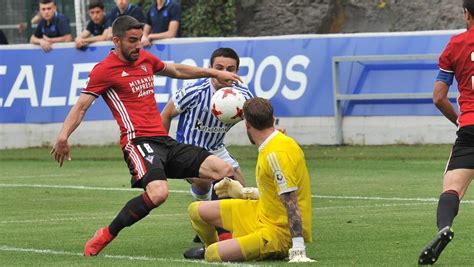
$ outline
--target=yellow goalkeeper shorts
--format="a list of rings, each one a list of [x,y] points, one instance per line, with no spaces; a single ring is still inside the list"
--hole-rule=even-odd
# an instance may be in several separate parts
[[[258,205],[258,200],[228,199],[220,200],[220,211],[223,228],[229,230],[239,243],[243,255],[246,260],[281,259],[287,257],[289,249],[291,245],[291,238],[288,229],[282,229],[282,228],[264,224],[258,221],[257,215]]]

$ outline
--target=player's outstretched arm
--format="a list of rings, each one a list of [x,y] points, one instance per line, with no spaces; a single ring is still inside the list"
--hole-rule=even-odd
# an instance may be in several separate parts
[[[433,92],[433,102],[443,115],[454,124],[457,126],[458,125],[457,121],[458,117],[458,115],[455,108],[448,98],[449,85],[441,81],[436,81],[435,84]]]
[[[171,120],[178,115],[178,111],[177,111],[173,101],[174,100],[170,99],[161,113],[161,117],[163,125],[163,126],[169,134],[170,124],[171,126]]]
[[[165,69],[158,74],[166,76],[173,78],[182,79],[194,79],[208,77],[216,78],[220,82],[230,87],[234,81],[239,84],[243,82],[240,77],[236,74],[231,72],[223,71],[218,70],[210,68],[203,68],[191,66],[183,64],[175,63],[167,63]]]
[[[54,157],[54,158],[59,164],[61,168],[66,158],[70,161],[70,150],[68,142],[68,138],[72,133],[80,124],[86,112],[95,99],[95,96],[88,94],[82,93],[79,97],[78,101],[72,108],[66,118],[59,134],[57,140],[52,149],[51,153]]]
[[[313,262],[315,261],[305,256],[306,255],[303,234],[302,221],[301,212],[298,206],[297,197],[297,192],[295,191],[280,194],[280,198],[284,205],[287,211],[288,220],[290,233],[292,238],[292,247],[289,251],[289,262]]]

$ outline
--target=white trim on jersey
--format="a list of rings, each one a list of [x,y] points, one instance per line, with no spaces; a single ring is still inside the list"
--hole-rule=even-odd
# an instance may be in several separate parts
[[[441,71],[449,73],[454,73],[454,71],[448,70],[442,69],[444,68],[439,68]]]
[[[266,144],[280,131],[276,130],[271,134],[269,134],[271,135],[267,137],[258,148],[259,153],[266,145]]]
[[[114,106],[119,113],[123,122],[124,125],[127,130],[127,139],[130,140],[134,138],[135,138],[135,132],[134,127],[132,123],[125,107],[123,103],[120,99],[116,92],[115,93],[114,89],[110,88],[111,89],[107,89],[106,94],[114,105]]]
[[[82,90],[82,92],[80,93],[89,94],[95,96],[96,98],[100,96],[100,95],[97,94],[93,92],[89,91]]]

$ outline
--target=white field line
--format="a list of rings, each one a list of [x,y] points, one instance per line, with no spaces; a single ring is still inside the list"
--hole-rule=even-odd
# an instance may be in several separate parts
[[[61,218],[39,219],[17,220],[6,220],[0,221],[0,224],[8,224],[29,223],[45,223],[56,222],[77,221],[88,221],[93,220],[108,219],[112,219],[116,216],[114,215],[104,215],[100,216],[80,217],[67,217]],[[146,217],[169,217],[188,216],[188,214],[186,213],[175,213],[171,214],[163,214],[149,215]]]
[[[323,210],[342,209],[347,209],[366,208],[376,208],[383,207],[381,208],[387,207],[406,206],[428,205],[430,205],[435,204],[431,202],[416,202],[414,203],[408,203],[388,204],[378,204],[368,205],[354,206],[356,205],[348,206],[334,206],[326,207],[312,208],[315,210]]]
[[[4,187],[5,188],[22,188],[20,187],[29,188],[39,188],[62,189],[90,190],[109,191],[142,191],[142,189],[128,188],[118,188],[96,187],[85,186],[69,185],[53,185],[31,184],[0,184],[0,188]],[[438,198],[411,198],[389,197],[358,196],[341,196],[319,195],[312,195],[312,198],[331,199],[356,200],[375,200],[398,201],[404,201],[427,202],[438,202]],[[189,190],[169,190],[169,192],[174,193],[189,193]],[[474,200],[462,200],[462,203],[468,203],[473,204]]]
[[[431,198],[402,198],[396,197],[392,198],[384,197],[380,197],[360,196],[332,196],[316,195],[312,195],[313,198],[330,199],[334,199],[355,200],[379,200],[400,201],[408,201],[429,202],[437,202],[438,200],[439,199]]]
[[[142,189],[134,188],[118,188],[96,187],[82,186],[70,185],[72,186],[66,185],[52,185],[30,184],[0,184],[0,187],[7,187],[5,188],[11,187],[16,188],[20,187],[31,188],[40,188],[61,189],[66,189],[87,190],[112,191],[143,191]],[[189,193],[189,191],[185,190],[169,190],[169,192],[174,193]]]
[[[27,224],[31,223],[35,224],[40,223],[52,223],[56,222],[79,221],[87,221],[103,219],[113,219],[115,215],[108,215],[106,216],[77,217],[54,218],[46,219],[40,219],[18,220],[6,220],[0,221],[0,225],[13,224],[18,224],[22,223]],[[414,203],[408,203],[386,204],[382,204],[364,205],[358,206],[354,205],[348,206],[338,206],[320,207],[316,207],[312,210],[326,210],[345,209],[368,208],[380,208],[402,206],[431,205],[435,203],[429,202],[416,202]],[[175,213],[173,214],[165,214],[149,215],[146,217],[169,217],[188,216],[188,213]]]
[[[53,255],[78,256],[83,257],[82,253],[62,251],[51,250],[47,249],[21,248],[14,247],[3,245],[0,246],[0,251],[16,252],[27,253],[31,253]],[[143,256],[134,256],[120,255],[100,254],[98,258],[102,257],[116,259],[121,259],[133,261],[150,261],[171,262],[192,263],[197,261],[186,260],[182,259],[162,258],[158,258]],[[214,265],[240,266],[255,266],[248,264],[242,264],[220,263],[211,263],[203,261],[198,261],[199,264]]]
[[[60,174],[44,174],[42,175],[17,175],[13,176],[5,175],[4,177],[0,177],[0,179],[4,178],[6,179],[10,179],[15,178],[13,179],[20,178],[40,178],[57,177],[70,177],[79,176],[79,174],[70,174],[66,175]]]

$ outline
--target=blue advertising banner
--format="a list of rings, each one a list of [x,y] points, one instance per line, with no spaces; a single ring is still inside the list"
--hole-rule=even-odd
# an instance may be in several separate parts
[[[164,61],[188,64],[207,68],[212,51],[220,47],[230,47],[236,50],[241,58],[240,75],[255,95],[270,99],[275,107],[276,115],[281,117],[330,116],[334,115],[331,60],[333,56],[427,54],[440,53],[455,32],[433,32],[429,33],[352,35],[311,35],[270,38],[232,38],[177,40],[154,45],[148,50]],[[91,46],[84,50],[76,50],[72,44],[56,46],[50,53],[45,53],[38,47],[29,45],[0,48],[0,123],[43,123],[62,122],[77,99],[91,69],[106,56],[112,45],[103,45]],[[356,62],[341,65],[341,88],[344,93],[431,92],[437,71],[436,62],[409,70],[401,68],[384,68],[382,64],[364,64]],[[345,106],[345,115],[439,115],[431,103],[395,102],[370,102],[358,101]],[[155,94],[160,110],[173,94],[183,85],[184,82],[155,75]],[[86,116],[85,120],[98,120],[113,119],[102,99],[98,99]]]

